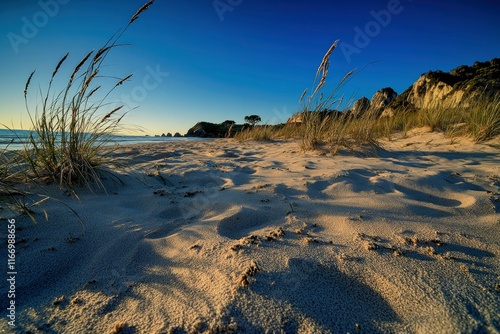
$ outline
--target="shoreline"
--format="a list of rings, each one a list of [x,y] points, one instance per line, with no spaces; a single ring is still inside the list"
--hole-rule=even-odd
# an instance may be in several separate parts
[[[118,145],[123,146],[139,144],[176,142],[178,141],[205,140],[217,139],[215,138],[187,137],[184,136],[178,137],[157,136],[135,135],[117,134],[111,136],[117,139],[111,141],[113,142],[106,146],[111,146]],[[23,150],[28,138],[27,135],[31,130],[7,129],[0,129],[0,152],[4,150],[9,151],[14,151]],[[2,134],[2,130],[9,133],[9,135]],[[20,135],[21,132],[25,135]]]
[[[302,152],[295,140],[239,143],[229,139],[126,145],[113,150],[113,157],[126,168],[116,173],[125,186],[108,177],[103,180],[108,194],[79,193],[80,200],[65,196],[54,186],[48,192],[66,203],[81,216],[83,224],[64,206],[52,200],[44,203],[49,221],[37,209],[37,225],[24,216],[16,217],[16,240],[18,275],[16,279],[16,332],[111,332],[119,327],[124,333],[213,332],[394,332],[498,332],[500,252],[500,175],[500,138],[479,145],[463,138],[447,139],[441,134],[418,129],[405,137],[383,142],[377,156],[365,157],[350,153]],[[3,303],[0,330],[11,330]]]

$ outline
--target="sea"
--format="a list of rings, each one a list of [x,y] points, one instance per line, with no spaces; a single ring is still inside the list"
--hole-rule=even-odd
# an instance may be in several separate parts
[[[141,144],[150,143],[173,142],[177,142],[197,140],[208,140],[204,138],[188,137],[170,137],[148,136],[124,135],[112,135],[107,145],[114,145],[116,144],[120,145]],[[0,152],[18,150],[24,149],[29,137],[30,131],[26,130],[20,130],[0,129]]]

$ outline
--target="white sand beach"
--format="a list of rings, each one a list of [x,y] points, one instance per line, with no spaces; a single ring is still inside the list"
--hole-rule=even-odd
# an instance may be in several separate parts
[[[0,332],[12,333],[265,333],[500,333],[500,138],[477,145],[464,138],[453,140],[421,128],[404,137],[382,142],[377,156],[364,156],[351,152],[302,152],[297,141],[239,142],[228,139],[140,145],[121,148],[113,154],[124,167],[115,171],[123,185],[110,175],[106,176],[107,194],[80,190],[78,199],[63,194],[53,185],[48,191],[76,211],[82,221],[64,205],[53,200],[42,203],[49,220],[38,208],[36,225],[27,217],[16,217],[16,328],[9,327],[4,297],[1,307]]]

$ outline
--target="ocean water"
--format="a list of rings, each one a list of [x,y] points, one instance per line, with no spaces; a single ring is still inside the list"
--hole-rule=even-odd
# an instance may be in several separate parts
[[[165,137],[143,136],[121,135],[114,135],[108,145],[120,144],[119,145],[152,143],[167,142],[173,142],[197,140],[207,140],[202,138],[182,137]],[[16,150],[23,149],[28,140],[30,131],[24,130],[16,130],[0,129],[0,153],[4,150]]]

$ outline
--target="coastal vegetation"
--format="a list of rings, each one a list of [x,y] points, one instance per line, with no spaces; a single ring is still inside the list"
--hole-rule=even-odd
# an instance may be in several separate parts
[[[24,91],[25,102],[31,124],[31,133],[23,155],[31,177],[38,179],[47,179],[68,187],[96,184],[100,184],[99,168],[106,160],[102,148],[111,141],[111,136],[119,131],[124,113],[120,114],[124,104],[114,105],[107,100],[111,93],[131,78],[133,73],[119,77],[107,89],[101,78],[109,79],[113,76],[102,74],[105,61],[109,53],[121,45],[118,41],[129,27],[154,1],[150,1],[143,6],[132,16],[127,25],[116,33],[99,49],[88,52],[74,67],[63,88],[56,93],[52,92],[54,79],[68,60],[69,53],[62,57],[55,67],[44,94],[40,93],[37,97],[41,99],[41,103],[37,104],[34,111],[29,107],[28,94],[35,71],[28,78]]]
[[[338,95],[339,91],[349,80],[354,72],[347,73],[334,89],[327,93],[321,91],[328,76],[329,58],[338,43],[334,43],[325,55],[317,71],[313,93],[307,97],[307,89],[302,95],[299,102],[299,112],[290,118],[285,124],[256,126],[236,134],[235,138],[240,141],[299,138],[303,150],[312,150],[322,147],[336,153],[341,149],[366,151],[375,148],[381,138],[390,139],[395,133],[400,132],[404,135],[411,129],[419,127],[429,127],[430,131],[442,131],[447,136],[452,139],[458,136],[467,136],[478,142],[486,141],[500,134],[500,94],[498,88],[500,77],[500,59],[495,59],[490,62],[477,62],[472,66],[461,66],[449,73],[439,72],[427,72],[414,85],[398,96],[390,89],[384,88],[374,96],[371,108],[366,98],[361,99],[359,105],[365,106],[363,112],[355,112],[355,108],[338,111],[343,102],[343,97]],[[423,87],[436,87],[428,94],[435,99],[429,99]],[[374,106],[376,100],[382,99],[382,105]],[[387,98],[389,89],[394,96]],[[449,86],[445,94],[440,91]]]
[[[103,187],[101,180],[101,165],[112,162],[105,153],[104,148],[121,127],[121,122],[126,113],[122,113],[123,104],[115,105],[108,100],[110,94],[132,78],[132,73],[118,78],[104,74],[105,61],[110,52],[121,46],[118,42],[128,28],[155,0],[151,0],[138,9],[125,26],[114,34],[107,42],[98,49],[89,52],[75,65],[62,88],[57,89],[54,80],[59,75],[62,68],[69,60],[69,52],[60,59],[54,69],[44,93],[41,88],[37,91],[34,110],[30,105],[29,93],[36,71],[29,75],[24,90],[25,105],[30,121],[30,134],[23,150],[12,152],[5,149],[0,153],[0,211],[7,207],[31,216],[31,207],[38,205],[51,197],[44,195],[38,195],[20,189],[18,185],[27,181],[40,182],[54,182],[75,194],[75,188],[80,186],[95,187]],[[30,206],[24,201],[33,194],[37,199]],[[110,78],[115,80],[110,87],[106,86]]]
[[[66,86],[55,94],[51,91],[53,82],[59,71],[68,59],[69,52],[58,62],[52,74],[40,106],[35,111],[31,111],[27,97],[30,84],[35,72],[34,70],[29,77],[24,90],[24,97],[32,128],[28,143],[25,150],[24,158],[28,164],[31,175],[36,178],[45,178],[69,187],[94,184],[100,184],[99,168],[106,160],[102,149],[111,139],[111,135],[115,134],[120,128],[122,118],[126,114],[119,114],[124,104],[114,105],[106,100],[112,92],[131,78],[133,74],[125,75],[116,79],[109,88],[105,88],[107,82],[98,82],[103,76],[103,65],[109,53],[119,46],[118,41],[127,29],[154,1],[150,1],[139,9],[130,20],[126,26],[115,34],[102,46],[98,50],[87,53],[74,68],[66,82]],[[95,100],[94,96],[103,96]],[[100,95],[104,89],[108,90]]]

